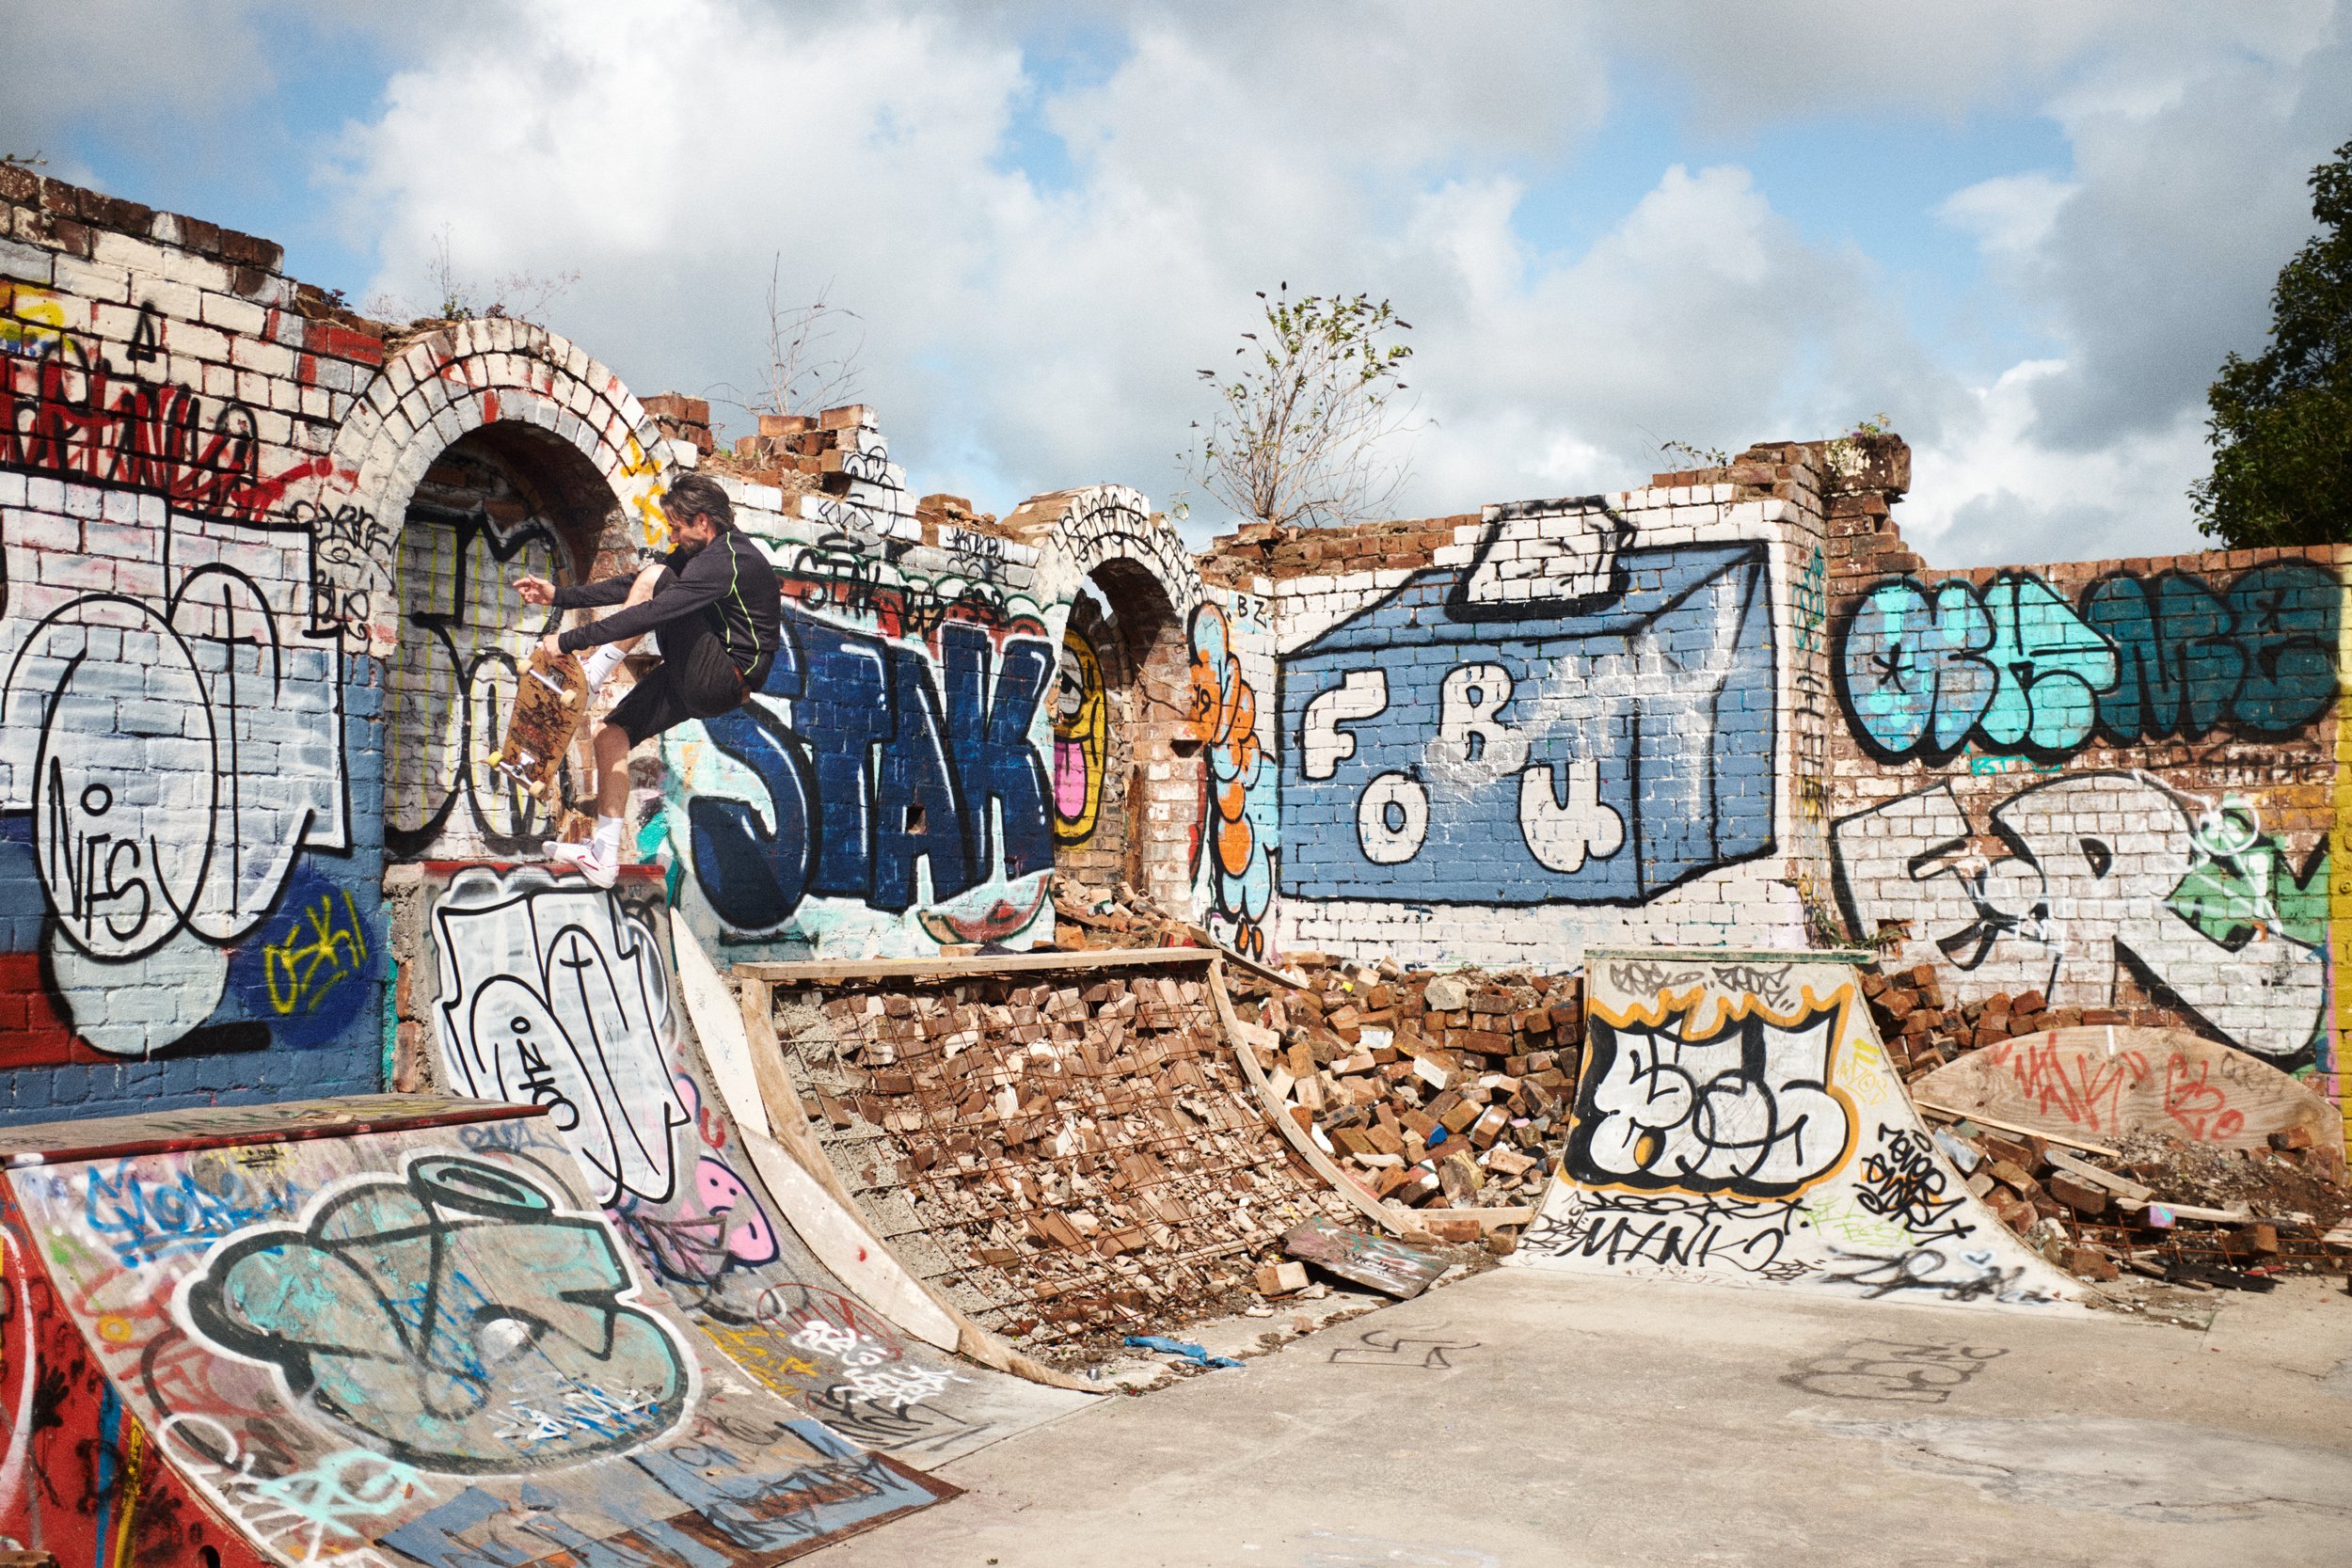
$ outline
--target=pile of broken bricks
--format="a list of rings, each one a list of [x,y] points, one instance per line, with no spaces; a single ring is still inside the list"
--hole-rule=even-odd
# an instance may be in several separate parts
[[[1500,1252],[1530,1219],[1558,1158],[1580,1060],[1583,1013],[1580,975],[1408,972],[1390,960],[1350,965],[1310,954],[1292,954],[1285,962],[1306,981],[1295,989],[1241,972],[1230,975],[1239,1017],[1271,1031],[1278,1044],[1259,1047],[1261,1065],[1289,1116],[1378,1198],[1420,1210],[1489,1210],[1488,1217],[1440,1212],[1425,1224],[1442,1241],[1473,1242],[1486,1235]]]
[[[1280,1258],[1283,1235],[1309,1220],[1351,1210],[1279,1139],[1221,1036],[1202,964],[1111,976],[981,976],[834,991],[821,1004],[822,1026],[781,1005],[777,1026],[831,1159],[893,1250],[977,1322],[1034,1349],[1110,1343],[1246,1307],[1259,1260]]]
[[[1861,974],[1862,989],[1891,1061],[1906,1080],[1921,1075],[1974,1049],[2044,1031],[2081,1025],[2180,1027],[2180,1015],[2159,1008],[2050,1007],[2042,992],[1998,993],[1963,1004],[1949,1003],[1932,966],[1924,964],[1885,974],[1866,968]]]
[[[2187,1147],[2161,1137],[2137,1137],[2127,1149],[2071,1148],[2038,1134],[1991,1132],[1963,1118],[1936,1134],[1968,1186],[2006,1226],[2052,1261],[2087,1281],[2114,1282],[2123,1271],[2188,1286],[2265,1289],[2267,1278],[2291,1270],[2342,1273],[2352,1260],[2352,1234],[2339,1161],[2330,1163],[2300,1128],[2275,1135],[2279,1148],[2258,1150],[2207,1149],[2205,1158],[2244,1165],[2247,1190],[2264,1196],[2217,1207],[2181,1200],[2176,1172]]]

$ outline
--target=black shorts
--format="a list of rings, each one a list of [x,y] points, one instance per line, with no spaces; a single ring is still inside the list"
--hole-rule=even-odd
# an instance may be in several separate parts
[[[699,614],[655,627],[661,645],[662,661],[633,687],[612,710],[605,722],[620,729],[634,747],[685,721],[714,718],[738,708],[764,679],[771,660],[763,657],[749,673],[739,671],[712,626]]]

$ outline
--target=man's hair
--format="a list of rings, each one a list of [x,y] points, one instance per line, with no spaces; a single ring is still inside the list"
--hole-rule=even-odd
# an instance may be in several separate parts
[[[698,514],[707,515],[721,528],[731,528],[733,524],[732,504],[723,488],[712,478],[691,473],[678,477],[672,483],[662,501],[666,509],[681,518],[690,518]]]

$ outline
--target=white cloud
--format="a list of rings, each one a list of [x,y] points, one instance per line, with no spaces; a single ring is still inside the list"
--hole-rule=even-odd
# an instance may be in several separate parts
[[[827,280],[867,325],[866,389],[919,487],[957,489],[999,511],[1038,488],[1119,478],[1164,499],[1183,482],[1172,457],[1210,404],[1193,371],[1225,361],[1263,287],[1390,295],[1417,325],[1410,373],[1426,417],[1405,509],[1431,513],[1638,481],[1669,438],[1708,447],[1830,433],[1883,409],[1920,450],[1910,525],[1943,558],[2057,550],[2149,527],[2184,542],[2202,388],[2225,349],[2258,346],[2269,277],[2308,228],[2301,178],[2352,121],[2352,71],[2335,5],[2160,8],[2127,0],[2000,0],[1944,10],[1841,0],[1777,10],[1673,4],[1642,11],[1570,4],[1272,8],[1234,1],[964,8],[677,0],[658,14],[613,0],[507,4],[328,11],[405,62],[333,153],[327,178],[355,244],[384,258],[378,286],[419,298],[431,245],[446,224],[461,274],[582,272],[550,317],[646,391],[752,381],[771,258],[802,298]],[[1740,134],[1831,114],[2047,116],[2069,138],[2072,159],[1982,179],[1924,212],[1977,237],[1987,287],[1946,279],[1953,295],[2047,339],[2038,359],[1975,388],[1926,347],[1873,258],[1801,233],[1735,158],[1643,170],[1645,193],[1565,252],[1530,244],[1529,191],[1555,192],[1629,69],[1660,73],[1701,123]],[[43,30],[103,63],[106,92],[171,124],[267,85],[285,0],[138,8],[149,48],[106,52],[92,34],[114,7],[54,8]],[[40,128],[76,113],[63,86],[27,85],[0,124]],[[1068,163],[1034,183],[1017,160],[1057,136]],[[1042,62],[1075,34],[1085,61],[1066,77]]]
[[[2023,361],[1971,397],[1974,417],[1956,421],[1951,438],[1915,450],[1911,497],[1897,514],[1905,537],[1929,562],[1949,567],[2185,553],[2210,545],[2198,534],[2185,492],[2209,467],[2200,414],[2188,409],[2165,428],[2122,436],[2090,452],[2057,451],[2036,439],[2038,389],[2068,371],[2062,360]]]

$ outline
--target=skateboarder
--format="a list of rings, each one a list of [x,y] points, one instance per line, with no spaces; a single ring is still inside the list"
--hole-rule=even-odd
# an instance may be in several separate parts
[[[612,886],[619,865],[630,749],[688,719],[709,719],[737,708],[765,680],[781,639],[780,587],[773,569],[755,545],[733,526],[731,502],[720,484],[707,477],[689,473],[673,483],[662,503],[676,546],[663,560],[634,574],[578,586],[562,586],[530,576],[516,580],[516,591],[527,603],[565,610],[620,604],[623,608],[600,620],[545,637],[539,646],[550,658],[592,649],[582,664],[591,695],[644,633],[657,633],[662,660],[615,705],[596,733],[593,745],[597,773],[596,829],[585,844],[551,843],[548,858],[578,869],[596,887]]]

